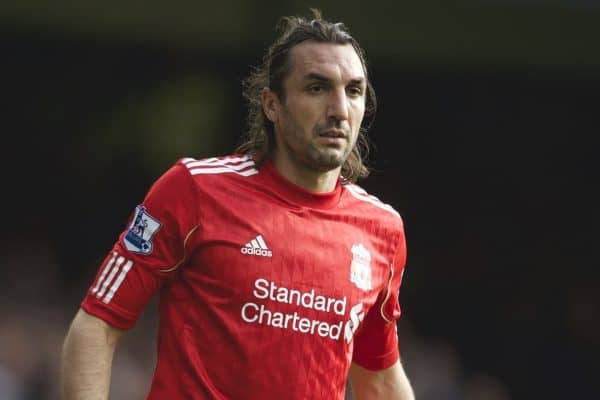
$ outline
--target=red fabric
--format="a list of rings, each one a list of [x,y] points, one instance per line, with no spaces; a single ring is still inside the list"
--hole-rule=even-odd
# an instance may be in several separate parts
[[[352,360],[369,369],[387,368],[399,358],[394,319],[399,318],[398,292],[406,255],[402,221],[393,210],[354,186],[338,185],[332,193],[323,194],[311,193],[284,180],[267,160],[259,169],[243,157],[233,156],[201,161],[182,159],[155,183],[143,202],[146,234],[153,233],[143,251],[123,238],[138,225],[131,221],[107,257],[82,304],[84,310],[119,328],[131,328],[154,293],[159,293],[158,363],[148,399],[343,399],[347,372]],[[152,220],[161,223],[158,229],[153,228]]]
[[[389,280],[389,290],[382,293],[366,318],[361,328],[357,333],[355,340],[355,350],[353,356],[354,362],[370,370],[377,370],[389,367],[399,359],[399,352],[396,326],[396,322],[401,314],[399,299],[399,292],[406,259],[406,247],[404,237],[399,244]]]

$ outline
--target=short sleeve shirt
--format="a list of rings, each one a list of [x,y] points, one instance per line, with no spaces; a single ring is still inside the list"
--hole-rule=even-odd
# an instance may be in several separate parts
[[[267,160],[259,166],[247,155],[234,155],[225,157],[197,160],[189,158],[180,160],[154,183],[144,200],[135,209],[124,230],[102,264],[82,304],[84,310],[123,330],[132,327],[150,299],[158,293],[160,318],[157,365],[148,399],[344,399],[346,375],[352,361],[371,370],[387,368],[399,359],[395,321],[401,316],[398,296],[406,258],[406,247],[402,220],[396,211],[356,185],[338,183],[334,191],[327,193],[310,192],[287,181]]]

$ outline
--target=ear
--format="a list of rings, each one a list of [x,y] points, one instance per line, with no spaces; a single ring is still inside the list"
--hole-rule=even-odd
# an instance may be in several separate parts
[[[269,88],[265,86],[261,93],[261,101],[263,110],[268,119],[274,124],[278,119],[280,103],[277,94]]]

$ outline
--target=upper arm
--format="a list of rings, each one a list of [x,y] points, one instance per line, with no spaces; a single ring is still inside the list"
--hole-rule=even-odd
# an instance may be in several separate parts
[[[77,336],[84,339],[86,338],[98,338],[110,347],[115,347],[123,332],[123,330],[112,326],[96,316],[89,314],[80,308],[74,318],[69,329],[68,337]]]
[[[394,400],[414,400],[414,395],[409,381],[399,360],[389,367],[381,370],[369,370],[360,366],[355,363],[352,364],[349,373],[349,378],[354,397],[357,400],[385,399]]]
[[[110,382],[112,360],[115,348],[122,334],[121,330],[111,326],[102,320],[80,309],[74,318],[67,334],[63,345],[61,363],[62,398],[66,400],[77,399],[107,399]]]
[[[126,227],[100,266],[96,276],[81,305],[86,312],[102,319],[111,325],[123,329],[129,329],[133,326],[150,300],[167,279],[174,277],[185,258],[188,240],[196,230],[196,209],[190,205],[195,205],[195,188],[187,169],[181,165],[176,165],[164,174],[152,186],[142,202],[135,210]]]

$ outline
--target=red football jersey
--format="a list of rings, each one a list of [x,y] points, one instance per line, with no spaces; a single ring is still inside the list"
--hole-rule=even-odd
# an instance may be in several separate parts
[[[268,160],[257,167],[249,156],[236,155],[202,160],[183,159],[165,173],[152,187],[103,263],[82,304],[84,310],[121,329],[131,328],[152,296],[158,291],[160,320],[157,365],[148,399],[344,399],[347,374],[351,361],[372,370],[390,367],[399,358],[395,320],[400,316],[398,296],[406,255],[402,220],[396,211],[355,185],[338,183],[334,191],[326,194],[309,192],[283,178]]]

